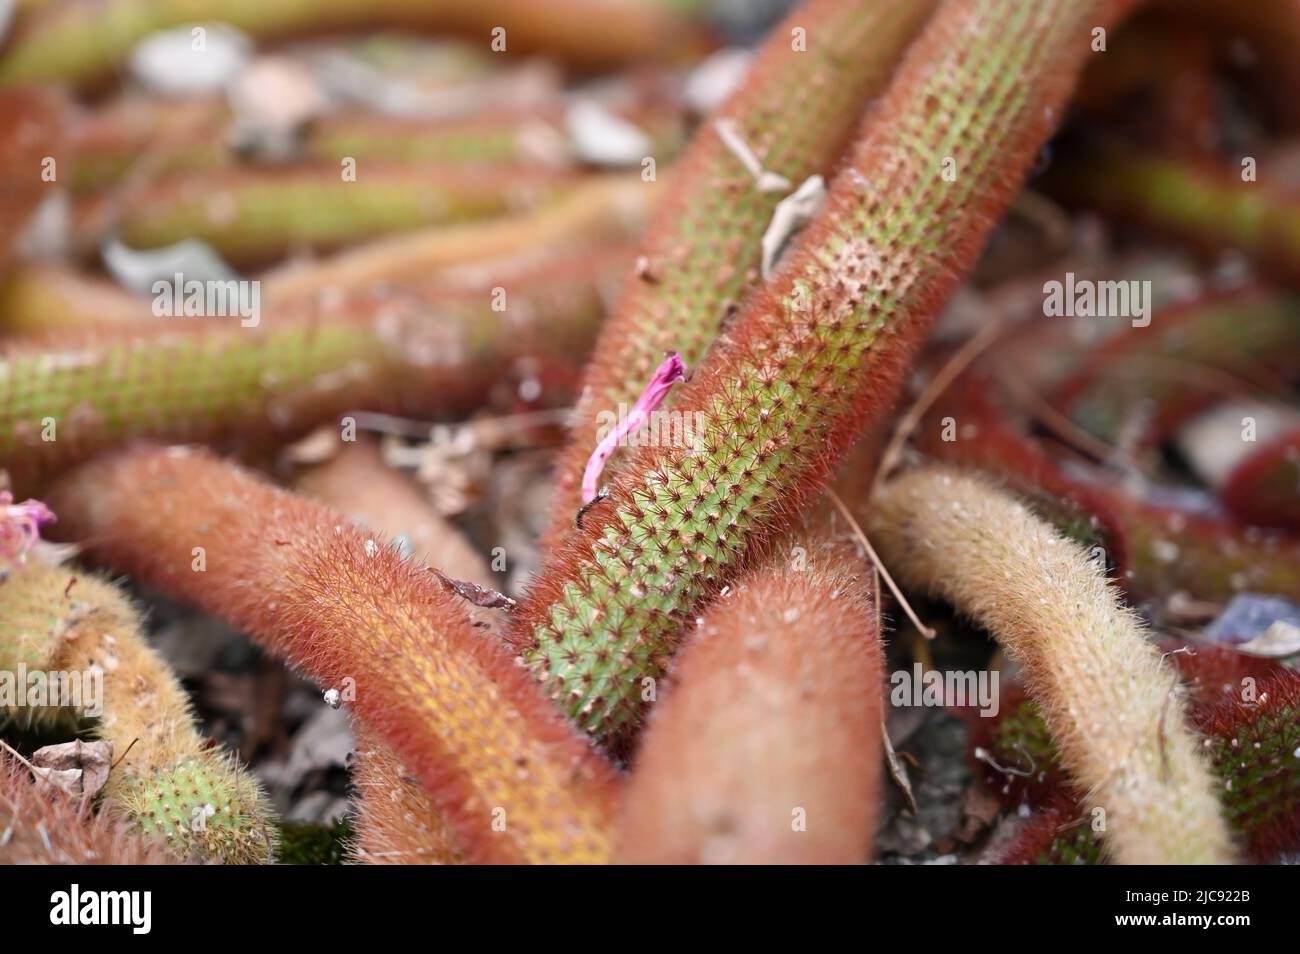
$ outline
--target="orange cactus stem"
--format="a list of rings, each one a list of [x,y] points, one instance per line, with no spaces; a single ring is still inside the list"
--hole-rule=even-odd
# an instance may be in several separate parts
[[[866,4],[850,0],[812,0],[797,7],[764,43],[741,86],[695,136],[686,154],[674,168],[670,189],[649,228],[639,274],[630,276],[613,316],[602,331],[573,420],[569,443],[556,465],[556,494],[543,545],[547,550],[572,530],[585,461],[597,444],[601,415],[632,404],[666,351],[679,351],[688,367],[695,367],[721,330],[728,315],[760,282],[761,239],[777,204],[789,190],[763,191],[718,131],[718,123],[732,123],[768,169],[787,178],[793,189],[814,173],[828,176],[855,129],[862,105],[883,89],[910,39],[917,33],[934,5],[928,0],[891,0]],[[807,50],[797,48],[792,32],[806,31]]]
[[[1300,430],[1292,430],[1265,445],[1241,461],[1228,476],[1221,493],[1224,503],[1237,518],[1251,525],[1282,528],[1300,532]]]
[[[372,163],[457,165],[503,169],[536,163],[556,171],[578,169],[584,164],[566,135],[567,104],[557,96],[538,105],[483,104],[487,111],[435,118],[342,111],[323,115],[302,132],[301,158],[328,164],[337,172],[344,157],[356,160],[361,177]],[[69,144],[76,161],[70,187],[79,194],[112,185],[145,169],[155,177],[236,168],[245,164],[232,138],[234,116],[224,99],[163,100],[127,95],[72,124]],[[646,90],[634,88],[608,105],[610,113],[635,125],[648,136],[657,165],[665,168],[681,147],[685,135],[683,105],[659,83]]]
[[[408,552],[417,563],[436,567],[453,578],[485,586],[495,585],[486,561],[454,526],[435,513],[414,482],[385,464],[374,442],[345,443],[333,458],[302,473],[295,482],[296,489],[349,516],[360,527],[381,533]],[[360,862],[381,864],[458,864],[463,857],[444,818],[389,748],[359,728],[352,770],[356,799],[353,851]],[[491,626],[493,613],[465,604],[471,618],[479,627]]]
[[[107,458],[74,472],[50,495],[64,526],[86,544],[93,557],[234,624],[325,687],[338,688],[359,719],[409,768],[447,818],[468,860],[487,862],[601,862],[611,853],[611,828],[618,788],[615,772],[570,728],[505,651],[475,630],[460,603],[432,574],[402,558],[393,547],[350,524],[332,510],[272,487],[250,473],[201,452],[144,448]]]
[[[574,174],[533,165],[484,169],[462,165],[371,165],[360,167],[355,180],[344,180],[338,166],[306,165],[183,174],[83,199],[75,211],[74,240],[82,252],[92,252],[111,236],[139,250],[164,246],[193,238],[206,242],[233,266],[249,266],[279,259],[292,250],[328,250],[378,236],[526,212],[570,189],[577,181]]]
[[[60,264],[31,262],[15,265],[0,282],[0,331],[7,336],[37,336],[67,329],[85,330],[115,325],[139,323],[152,317],[147,300],[134,295],[112,282]]]
[[[641,447],[614,478],[609,497],[588,513],[582,529],[554,556],[516,615],[511,637],[550,693],[587,730],[607,739],[634,726],[641,712],[640,681],[660,675],[676,644],[683,617],[730,579],[744,559],[753,559],[813,494],[856,435],[887,408],[924,332],[982,247],[985,237],[1057,121],[1088,50],[1091,28],[1108,22],[1127,4],[958,0],[947,5],[913,44],[832,187],[822,216],[807,230],[795,255],[733,322],[673,406],[696,425],[682,447]]]
[[[385,744],[374,740],[362,727],[356,727],[356,748],[353,754],[352,782],[356,795],[351,852],[356,861],[365,864],[406,865],[460,864],[465,860],[445,816],[437,809],[406,767]]]
[[[862,863],[869,858],[880,792],[883,661],[872,600],[859,581],[810,571],[764,570],[738,581],[734,594],[722,597],[706,611],[674,665],[666,698],[656,704],[634,764],[623,815],[616,859],[628,863]]]
[[[62,334],[48,344],[17,342],[0,354],[0,460],[18,489],[101,450],[138,438],[210,442],[256,451],[355,409],[455,416],[476,408],[525,361],[535,363],[543,400],[556,401],[577,376],[576,361],[587,351],[605,306],[607,282],[627,267],[625,251],[616,249],[594,254],[550,256],[531,261],[500,264],[469,278],[445,276],[444,283],[287,307],[246,328],[241,317],[151,318],[154,325]]]
[[[1053,405],[1094,436],[1108,443],[1117,443],[1125,421],[1139,405],[1149,409],[1147,426],[1133,439],[1147,448],[1168,439],[1193,415],[1228,395],[1250,393],[1251,383],[1270,379],[1283,380],[1300,372],[1300,298],[1278,290],[1254,287],[1227,294],[1210,295],[1155,313],[1150,327],[1132,327],[1111,337],[1087,355],[1051,397]]]
[[[72,0],[32,11],[18,21],[0,66],[0,85],[24,81],[63,81],[84,86],[101,80],[126,59],[137,43],[153,32],[193,23],[222,22],[263,41],[303,35],[380,28],[459,31],[489,46],[499,36],[509,54],[548,50],[582,67],[605,67],[642,59],[688,60],[707,50],[708,41],[696,25],[654,0],[570,0],[562,5],[538,6],[534,0],[485,0],[469,4],[459,0],[372,0],[361,5],[350,0],[169,0]]]
[[[54,92],[41,88],[0,89],[0,277],[4,273],[12,255],[12,245],[33,212],[49,191],[57,188],[58,163],[64,160],[64,118],[68,110],[65,100]]]
[[[35,783],[28,769],[7,754],[0,755],[0,834],[0,865],[38,864],[103,865],[175,864],[176,859],[161,843],[146,836],[129,821],[95,813],[90,803],[69,796],[49,786]]]

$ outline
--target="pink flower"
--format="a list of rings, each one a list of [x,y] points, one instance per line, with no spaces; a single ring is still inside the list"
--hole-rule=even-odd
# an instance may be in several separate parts
[[[41,527],[56,520],[54,513],[42,502],[30,499],[19,504],[14,504],[12,493],[0,490],[0,555],[9,558],[23,557],[39,539]]]
[[[645,423],[653,411],[663,402],[672,386],[685,378],[686,366],[678,352],[671,352],[667,358],[656,370],[651,380],[633,406],[629,414],[599,443],[587,462],[582,481],[582,498],[584,506],[592,502],[598,495],[597,483],[606,463],[622,440]]]

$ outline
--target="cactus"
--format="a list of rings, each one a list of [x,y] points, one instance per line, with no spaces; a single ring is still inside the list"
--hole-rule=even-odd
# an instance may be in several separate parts
[[[655,192],[638,178],[612,175],[593,178],[532,213],[485,221],[433,228],[376,240],[310,264],[282,266],[264,275],[263,292],[270,301],[283,302],[299,298],[315,298],[323,292],[368,292],[378,285],[426,278],[430,274],[460,266],[520,258],[536,260],[552,247],[565,243],[578,250],[627,241],[638,232]]]
[[[1121,604],[1115,591],[1086,550],[1068,541],[1014,498],[981,479],[943,468],[924,468],[899,477],[882,491],[872,518],[872,532],[882,557],[900,583],[944,598],[989,631],[1024,671],[1027,686],[1041,708],[1064,763],[1090,809],[1103,809],[1107,819],[1104,838],[1109,852],[1121,863],[1224,863],[1233,859],[1230,840],[1212,789],[1209,772],[1187,725],[1181,701],[1173,697],[1172,671],[1148,640],[1138,616]]]
[[[349,854],[362,864],[458,864],[465,860],[445,815],[436,808],[408,770],[388,747],[359,730],[352,775],[356,796],[354,837],[349,841]]]
[[[1258,678],[1248,698],[1240,690],[1225,698],[1200,698],[1191,708],[1191,721],[1202,737],[1202,747],[1209,759],[1226,820],[1246,856],[1258,863],[1269,863],[1300,848],[1300,761],[1294,754],[1300,743],[1300,674],[1274,666],[1269,673]],[[1009,852],[1007,863],[1100,863],[1100,842],[1089,826],[1063,828],[1061,820],[1080,814],[1076,796],[1065,788],[1029,799],[1045,806]],[[1024,700],[1004,711],[998,722],[1011,718],[1040,753],[1040,763],[1049,777],[1060,778],[1059,758],[1035,703]],[[1189,673],[1201,673],[1204,667],[1198,660],[1215,652],[1201,647],[1195,656],[1175,657]]]
[[[343,0],[73,0],[30,12],[19,21],[0,65],[0,85],[24,81],[62,81],[87,85],[101,79],[125,61],[137,43],[156,31],[197,23],[223,22],[261,40],[272,40],[306,33],[384,28],[455,30],[474,37],[486,47],[494,40],[493,29],[503,29],[508,53],[547,49],[582,66],[605,66],[647,58],[670,60],[688,59],[704,50],[705,39],[688,20],[671,14],[663,5],[645,0],[576,0],[542,10],[531,0],[491,0],[470,4],[457,0],[376,0],[362,5]]]
[[[60,158],[67,104],[57,93],[43,88],[22,88],[18,89],[0,89],[0,223],[4,224],[0,236],[0,277],[10,263],[12,244],[29,217],[53,186],[43,178],[45,157],[52,156],[57,162]]]
[[[571,380],[574,358],[586,349],[604,307],[603,285],[626,261],[618,250],[595,255],[550,257],[503,269],[483,284],[389,292],[318,306],[305,304],[267,315],[256,327],[242,327],[242,317],[153,319],[163,326],[62,334],[55,349],[28,342],[12,345],[0,358],[0,462],[18,488],[100,450],[137,438],[217,442],[255,449],[356,409],[457,413],[477,407],[520,358],[536,358],[542,370]],[[496,308],[492,286],[506,291],[505,310]]]
[[[1137,438],[1147,447],[1171,437],[1190,417],[1223,395],[1225,387],[1248,387],[1238,382],[1257,381],[1271,374],[1281,380],[1300,369],[1300,299],[1284,292],[1249,287],[1229,294],[1210,295],[1154,314],[1151,327],[1136,327],[1115,335],[1084,356],[1079,365],[1054,391],[1052,403],[1088,432],[1111,444],[1117,441],[1126,420],[1138,405],[1148,409],[1149,422]]]
[[[110,583],[35,559],[6,566],[7,576],[0,592],[0,668],[14,673],[20,665],[47,673],[98,673],[102,681],[102,700],[92,700],[83,693],[80,706],[103,705],[94,723],[93,735],[111,742],[116,763],[103,790],[106,796],[148,836],[157,836],[178,856],[232,863],[270,861],[275,835],[270,809],[259,786],[222,750],[208,748],[195,727],[188,699],[168,667],[144,641],[138,617],[126,598]],[[58,714],[57,710],[32,714],[38,719]]]
[[[429,164],[518,171],[524,162],[537,162],[553,169],[575,169],[581,164],[564,135],[566,105],[549,101],[535,107],[504,104],[485,113],[432,118],[374,114],[358,111],[331,112],[314,120],[301,134],[301,158],[327,164],[338,174],[342,159],[353,158],[361,172],[355,185],[364,182],[367,170],[382,164]],[[72,124],[68,142],[75,160],[69,186],[79,195],[118,183],[142,162],[155,177],[237,168],[243,160],[229,140],[233,116],[224,99],[163,101],[128,96]],[[641,129],[653,143],[650,154],[663,166],[679,151],[684,133],[680,103],[653,99],[634,88],[628,104],[613,104],[610,111]],[[551,137],[535,141],[539,130],[549,130]]]
[[[1057,515],[1055,519],[1079,526],[1096,535],[1126,592],[1138,600],[1164,598],[1181,591],[1205,599],[1227,600],[1236,592],[1251,591],[1300,599],[1300,576],[1293,570],[1300,555],[1300,543],[1282,534],[1245,533],[1240,525],[1216,516],[1152,503],[1116,490],[1098,475],[1089,478],[1079,467],[1067,473],[1039,445],[1009,423],[991,384],[977,371],[961,378],[934,407],[918,434],[922,449],[939,460],[986,471]],[[945,417],[953,417],[967,436],[951,442],[941,439]]]
[[[1225,506],[1240,520],[1255,525],[1300,530],[1300,430],[1293,429],[1266,444],[1237,464],[1227,478],[1221,492]]]
[[[73,799],[50,787],[34,783],[28,770],[6,755],[0,759],[0,864],[132,865],[173,863],[175,859],[162,844],[147,838],[128,820],[93,811],[90,804]]]
[[[374,443],[344,444],[334,458],[301,474],[295,482],[296,489],[348,515],[360,526],[397,542],[417,563],[434,566],[451,578],[486,586],[495,584],[486,562],[455,527],[438,515],[410,480],[387,466]],[[353,783],[357,793],[355,837],[351,840],[352,853],[364,863],[419,864],[458,863],[463,857],[445,820],[401,763],[387,747],[360,728],[352,769]],[[466,609],[476,625],[487,630],[494,621],[492,612],[467,605]]]
[[[84,252],[95,249],[111,236],[134,248],[154,248],[193,238],[206,242],[236,267],[267,262],[299,249],[327,249],[387,234],[530,211],[575,184],[575,175],[534,165],[484,169],[461,166],[398,166],[374,164],[363,167],[353,181],[343,179],[338,166],[311,165],[189,173],[84,199],[76,210],[75,241]]]
[[[1087,47],[1088,30],[1122,8],[1124,4],[1004,3],[957,0],[914,43],[830,190],[826,210],[805,234],[795,258],[747,305],[678,398],[675,408],[704,422],[687,447],[640,449],[615,479],[610,497],[586,514],[583,530],[555,555],[519,611],[511,637],[549,691],[583,728],[605,739],[631,727],[638,719],[640,679],[659,676],[676,642],[682,618],[734,573],[743,556],[753,558],[817,487],[856,433],[888,404],[920,337],[964,270],[971,265],[992,222],[1058,118]]]
[[[1151,228],[1209,250],[1237,249],[1289,281],[1300,275],[1300,205],[1286,189],[1262,180],[1243,181],[1243,169],[1153,155],[1100,155],[1058,170],[1054,175],[1055,188],[1075,202],[1102,210],[1113,216],[1135,220]]]
[[[797,7],[772,33],[748,71],[748,78],[694,138],[686,155],[673,169],[670,193],[659,207],[643,248],[645,267],[629,279],[617,308],[601,335],[586,374],[583,398],[575,410],[568,447],[556,463],[556,497],[543,545],[555,545],[573,526],[584,463],[596,444],[600,414],[632,403],[666,351],[678,351],[689,368],[697,365],[729,316],[759,283],[760,240],[784,191],[763,191],[717,130],[717,123],[733,123],[765,167],[796,186],[812,174],[827,175],[852,132],[863,104],[883,89],[905,46],[931,12],[930,0],[890,0],[867,4],[846,0],[815,0]],[[807,50],[796,48],[793,31],[806,31]]]
[[[427,569],[415,567],[380,538],[353,527],[331,509],[271,487],[248,472],[200,452],[143,448],[109,457],[81,468],[56,487],[52,500],[63,527],[87,542],[93,557],[233,623],[325,687],[337,687],[362,722],[408,767],[447,818],[468,860],[502,863],[523,861],[590,862],[608,860],[618,779],[564,721],[507,653],[476,630],[454,595]]]
[[[88,276],[70,266],[51,263],[26,262],[11,269],[0,282],[0,330],[7,336],[44,336],[67,329],[84,330],[139,323],[151,317],[148,302],[106,279]]]
[[[857,580],[809,571],[764,570],[746,578],[705,612],[675,663],[665,700],[657,703],[635,761],[624,808],[617,859],[629,863],[862,863],[870,850],[880,782],[883,663],[873,603]]]

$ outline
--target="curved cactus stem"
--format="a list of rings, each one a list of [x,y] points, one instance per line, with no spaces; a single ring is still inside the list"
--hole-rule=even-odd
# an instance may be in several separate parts
[[[903,584],[944,598],[989,631],[1023,669],[1030,693],[1040,705],[1065,764],[1090,809],[1105,812],[1104,842],[1120,863],[1227,863],[1234,857],[1231,842],[1198,743],[1188,727],[1182,701],[1175,696],[1176,676],[1086,550],[1066,539],[1014,498],[982,480],[948,468],[924,468],[901,476],[881,490],[872,519],[873,535],[884,559]]]
[[[365,533],[326,507],[274,488],[248,472],[198,451],[143,449],[116,455],[80,469],[57,486],[51,498],[65,529],[78,535],[96,558],[233,623],[324,686],[338,688],[358,719],[408,767],[447,818],[469,861],[597,862],[609,859],[618,783],[613,771],[561,717],[498,643],[478,633],[460,603],[427,568],[415,567],[379,536]]]
[[[93,735],[112,743],[115,763],[103,791],[147,835],[156,835],[178,856],[229,863],[270,862],[276,839],[273,813],[260,786],[223,751],[210,748],[196,730],[188,697],[163,660],[146,644],[138,617],[125,596],[114,586],[92,576],[33,560],[8,565],[0,596],[0,668],[11,673],[19,661],[31,670],[75,675],[80,682],[80,713],[95,718]],[[93,693],[85,683],[97,677],[101,690]],[[59,714],[54,708],[45,717]]]

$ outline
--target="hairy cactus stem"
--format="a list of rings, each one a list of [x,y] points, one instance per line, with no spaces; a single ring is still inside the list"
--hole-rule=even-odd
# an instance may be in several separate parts
[[[984,480],[949,469],[930,467],[904,474],[881,490],[871,521],[873,536],[885,560],[902,584],[944,598],[989,631],[1023,670],[1027,687],[1041,708],[1064,763],[1089,808],[1104,812],[1107,851],[1120,863],[1227,863],[1234,857],[1231,843],[1198,742],[1187,725],[1182,700],[1173,693],[1175,679],[1134,612],[1122,605],[1115,590],[1086,550],[1061,536],[1020,502]]]
[[[51,498],[65,528],[87,543],[90,554],[145,583],[230,621],[325,687],[346,687],[356,719],[410,769],[448,821],[468,860],[492,862],[601,862],[609,859],[618,780],[609,764],[595,755],[497,642],[480,635],[456,598],[427,569],[415,566],[379,537],[356,528],[332,510],[272,487],[248,472],[200,452],[143,448],[109,457],[80,469],[56,486]]]
[[[609,497],[587,514],[583,529],[555,554],[517,614],[512,639],[551,693],[587,731],[607,739],[637,723],[640,680],[661,675],[686,615],[734,574],[744,558],[753,559],[812,494],[854,437],[890,403],[920,338],[983,244],[989,229],[1058,119],[1088,47],[1090,26],[1108,21],[1127,4],[956,0],[921,33],[832,186],[824,213],[805,233],[793,258],[745,307],[679,396],[674,408],[702,422],[685,447],[639,449],[614,479]]]
[[[895,0],[866,4],[850,0],[813,0],[796,8],[762,46],[742,85],[696,134],[682,160],[674,167],[669,190],[647,231],[639,274],[630,276],[614,313],[601,332],[574,417],[568,445],[556,465],[556,496],[543,540],[544,551],[560,541],[573,526],[584,465],[597,442],[602,417],[632,404],[665,351],[679,351],[688,367],[696,366],[721,330],[729,310],[739,306],[758,285],[762,237],[785,190],[763,191],[718,131],[718,123],[731,123],[768,170],[785,177],[793,188],[813,174],[829,174],[852,133],[864,103],[883,90],[908,41],[918,32],[933,5],[930,1]],[[796,41],[801,31],[806,37],[806,49]]]

